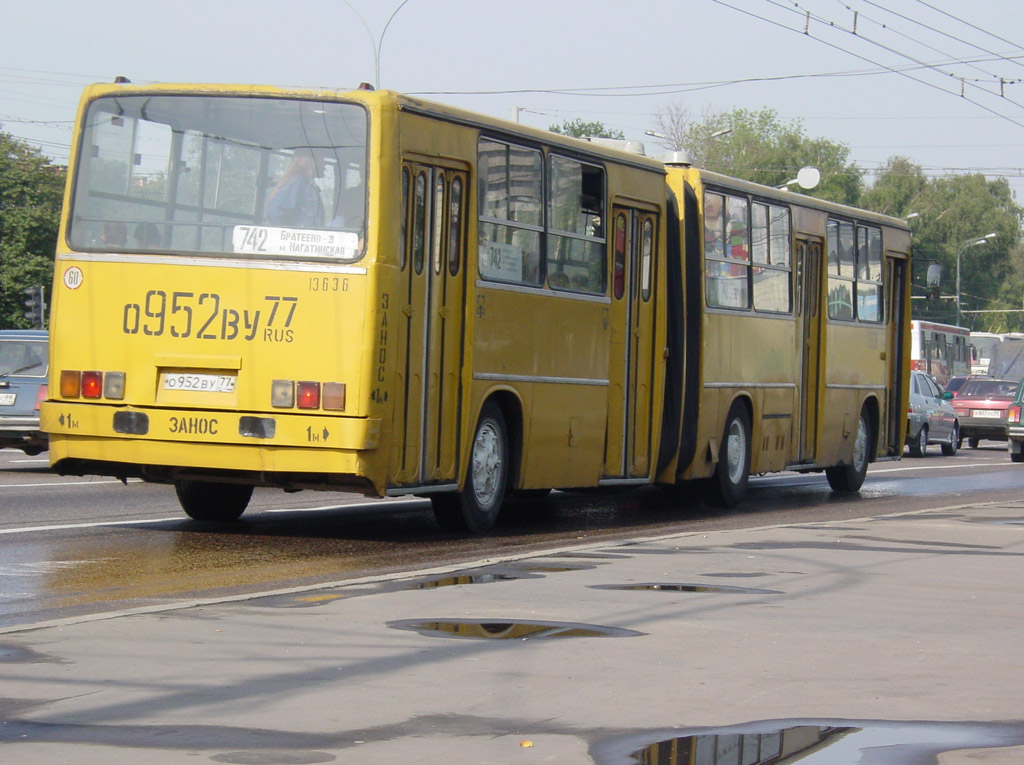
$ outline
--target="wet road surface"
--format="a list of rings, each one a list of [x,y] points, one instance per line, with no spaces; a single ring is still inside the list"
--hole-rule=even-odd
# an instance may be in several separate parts
[[[250,509],[236,525],[202,524],[184,518],[170,487],[87,478],[62,478],[49,473],[44,457],[32,459],[8,449],[0,454],[0,629],[101,612],[304,587],[426,567],[492,558],[501,559],[567,545],[666,534],[855,518],[936,505],[937,496],[944,505],[1024,497],[1024,466],[1010,464],[1004,446],[984,443],[980,450],[964,450],[953,456],[874,464],[859,496],[831,495],[823,475],[780,474],[752,480],[747,501],[739,509],[725,512],[706,507],[695,492],[650,488],[617,494],[556,493],[541,502],[510,502],[495,532],[485,537],[458,537],[438,530],[426,499],[370,500],[353,495],[306,492],[292,495],[273,490],[257,490]]]

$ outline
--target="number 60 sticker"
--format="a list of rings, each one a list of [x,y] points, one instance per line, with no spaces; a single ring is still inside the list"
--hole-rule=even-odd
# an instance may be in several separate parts
[[[63,274],[63,282],[66,287],[72,290],[76,290],[83,284],[84,278],[82,270],[78,266],[73,266],[66,269]]]

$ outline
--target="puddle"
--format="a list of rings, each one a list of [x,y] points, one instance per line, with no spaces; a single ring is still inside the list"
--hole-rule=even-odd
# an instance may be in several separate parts
[[[743,594],[784,594],[780,591],[774,590],[723,585],[703,584],[662,583],[644,583],[642,584],[607,585],[593,585],[592,589],[625,590],[645,590],[679,592],[712,593]]]
[[[56,663],[58,662],[54,659],[31,649],[19,646],[0,644],[0,664],[5,663]]]
[[[719,573],[703,573],[702,576],[710,577],[733,578],[755,578],[767,576],[769,575],[764,572],[752,572],[748,573],[730,572],[723,572]]]
[[[390,628],[416,631],[426,635],[446,637],[519,640],[549,638],[622,637],[642,636],[646,633],[626,629],[579,623],[567,623],[540,621],[505,622],[494,620],[485,621],[463,620],[435,621],[426,620],[398,620],[387,623]]]
[[[280,750],[271,750],[230,752],[214,756],[210,758],[213,762],[226,763],[233,765],[313,765],[337,761],[335,755],[326,752]]]
[[[753,765],[799,761],[801,765],[831,765],[835,763],[858,763],[862,765],[913,765],[935,761],[939,754],[958,750],[1007,747],[1024,745],[1024,725],[1005,723],[894,722],[878,721],[826,720],[787,721],[783,720],[717,729],[699,729],[671,732],[663,737],[633,736],[596,745],[593,753],[598,763],[622,762],[665,765],[741,763]]]
[[[588,565],[552,564],[543,564],[523,563],[521,564],[516,564],[514,568],[527,571],[549,573],[555,573],[575,571],[589,570],[594,568],[594,566]]]
[[[410,589],[430,589],[449,586],[479,584],[522,579],[526,577],[512,575],[488,573],[479,573],[475,574],[462,574],[426,581],[413,582]]]

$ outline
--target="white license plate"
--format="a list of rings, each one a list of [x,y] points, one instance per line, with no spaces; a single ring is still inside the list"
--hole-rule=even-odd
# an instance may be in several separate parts
[[[973,410],[973,416],[980,418],[1000,418],[1004,416],[1003,410]]]
[[[7,406],[15,404],[17,394],[15,393],[0,393],[0,406]]]
[[[162,379],[163,390],[231,393],[235,390],[236,377],[232,375],[223,375],[199,373],[164,373]]]

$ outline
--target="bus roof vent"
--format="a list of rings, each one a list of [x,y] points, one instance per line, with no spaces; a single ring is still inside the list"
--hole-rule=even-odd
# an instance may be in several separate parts
[[[615,149],[643,156],[645,155],[644,144],[642,141],[637,141],[596,137],[587,137],[584,139],[598,146]]]
[[[691,166],[692,162],[688,152],[684,150],[677,150],[655,157],[665,164],[671,166]]]

